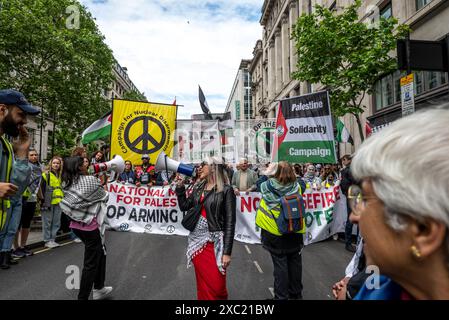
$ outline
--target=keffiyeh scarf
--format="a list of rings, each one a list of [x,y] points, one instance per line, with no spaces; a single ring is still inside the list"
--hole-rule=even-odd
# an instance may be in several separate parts
[[[108,192],[104,190],[99,179],[93,176],[86,176],[82,175],[68,188],[64,188],[64,197],[59,204],[63,212],[73,220],[81,223],[90,224],[95,216],[99,225],[103,243],[104,243],[104,235],[105,227],[104,220],[106,212],[106,206],[109,196]]]
[[[280,201],[283,196],[290,195],[294,194],[299,192],[299,184],[296,182],[287,185],[283,185],[274,178],[271,178],[265,182],[261,186],[261,191],[262,197],[265,201],[269,209],[272,209],[279,205],[280,205]],[[276,190],[277,194],[275,194],[269,189],[268,184],[269,184]]]
[[[208,242],[214,242],[214,249],[217,267],[222,274],[226,274],[222,264],[222,259],[224,247],[224,231],[209,232],[207,219],[201,215],[197,224],[194,230],[189,234],[188,239],[188,246],[186,254],[187,256],[187,267],[191,267],[192,260],[195,256],[201,253],[204,249]]]

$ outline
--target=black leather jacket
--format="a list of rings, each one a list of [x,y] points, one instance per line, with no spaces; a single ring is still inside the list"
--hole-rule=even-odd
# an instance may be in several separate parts
[[[212,190],[210,195],[208,195],[204,202],[204,206],[206,210],[206,216],[208,223],[209,232],[224,231],[224,255],[231,255],[235,231],[236,217],[236,197],[232,188],[230,185],[225,185],[222,192],[216,192]],[[200,203],[200,199],[202,190],[198,185],[193,188],[193,191],[187,199],[186,195],[186,191],[184,186],[181,187],[177,186],[176,191],[179,206],[182,211],[198,210]]]

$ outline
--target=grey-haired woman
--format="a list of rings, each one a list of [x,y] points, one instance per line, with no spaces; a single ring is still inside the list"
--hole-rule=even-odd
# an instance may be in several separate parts
[[[449,299],[449,135],[449,110],[433,109],[405,117],[367,139],[356,153],[351,165],[351,170],[358,183],[349,188],[348,195],[352,210],[351,219],[359,225],[361,234],[364,240],[364,250],[367,260],[367,265],[375,266],[380,274],[376,286],[364,286],[355,299]]]

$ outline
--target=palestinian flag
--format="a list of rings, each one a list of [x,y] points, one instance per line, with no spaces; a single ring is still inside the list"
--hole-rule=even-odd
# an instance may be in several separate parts
[[[282,111],[282,102],[280,102],[279,106],[279,110],[276,122],[276,124],[274,136],[274,140],[273,149],[271,153],[272,155],[272,161],[276,162],[279,160],[278,157],[278,152],[279,148],[282,144],[287,134],[288,129],[284,115]]]
[[[343,122],[339,119],[337,119],[337,135],[336,140],[341,143],[349,143],[353,145],[354,143],[352,138],[349,132],[346,127],[345,127]]]
[[[366,137],[368,137],[372,134],[373,130],[369,121],[366,121],[365,125],[365,129]]]
[[[82,133],[82,138],[81,142],[84,144],[87,144],[93,141],[109,136],[111,132],[111,125],[112,111],[110,111],[100,119],[96,121],[90,126]]]
[[[287,161],[291,163],[336,163],[336,156],[334,142],[333,126],[330,108],[328,92],[324,91],[301,96],[285,99],[281,101],[278,109],[272,154],[272,162]]]

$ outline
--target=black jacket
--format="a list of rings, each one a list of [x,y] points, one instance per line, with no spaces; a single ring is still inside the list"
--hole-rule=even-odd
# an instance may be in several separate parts
[[[261,228],[261,240],[263,247],[271,253],[278,255],[286,255],[296,253],[302,250],[303,246],[303,234],[297,233],[285,234],[281,236],[275,235]]]
[[[208,223],[209,232],[224,231],[224,255],[231,255],[235,231],[236,217],[236,197],[232,188],[230,185],[225,185],[222,192],[216,192],[212,190],[210,195],[208,195],[204,202],[204,206],[206,211],[206,216]],[[200,201],[202,190],[198,185],[194,187],[193,191],[187,199],[186,195],[186,191],[184,186],[176,188],[176,192],[179,206],[182,211],[196,210],[200,209]]]
[[[340,186],[343,194],[346,196],[348,195],[348,190],[350,186],[356,183],[356,181],[352,175],[350,168],[350,166],[348,166],[342,170],[341,173],[341,182]]]

